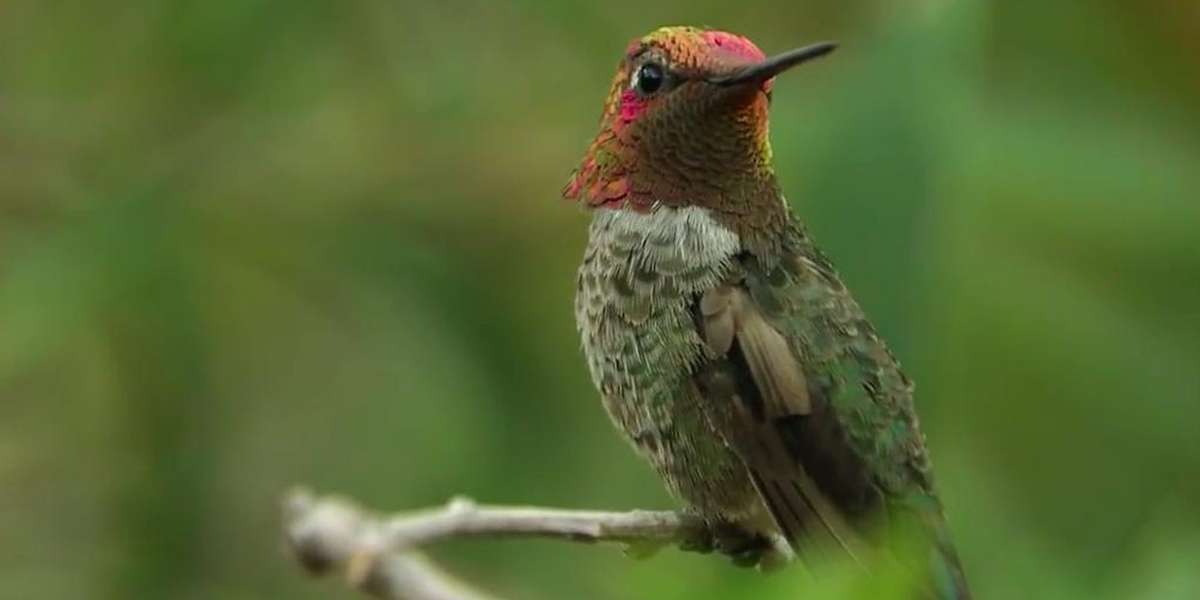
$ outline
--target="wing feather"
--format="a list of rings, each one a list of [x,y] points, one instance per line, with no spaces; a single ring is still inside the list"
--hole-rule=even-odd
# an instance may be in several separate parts
[[[813,408],[802,366],[783,336],[764,317],[745,288],[733,284],[719,286],[701,296],[698,305],[703,336],[714,358],[713,363],[699,373],[699,385],[710,409],[710,417],[746,465],[756,489],[780,530],[797,553],[808,559],[821,546],[827,545],[840,548],[860,563],[864,546],[845,518],[808,473],[804,464],[790,452],[779,428],[784,419],[811,414]]]

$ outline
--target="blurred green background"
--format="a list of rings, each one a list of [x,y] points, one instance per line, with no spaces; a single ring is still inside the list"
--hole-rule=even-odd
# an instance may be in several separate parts
[[[574,328],[571,298],[588,216],[557,195],[592,136],[613,68],[627,41],[663,24],[704,24],[747,34],[769,52],[825,38],[843,42],[838,54],[779,80],[771,123],[778,170],[789,195],[913,376],[943,495],[969,576],[980,598],[1200,598],[1200,13],[1189,0],[1006,2],[1001,0],[584,2],[200,0],[131,0],[119,3],[6,0],[0,4],[0,598],[351,598],[338,581],[308,580],[281,551],[276,500],[294,482],[344,492],[381,508],[419,507],[462,493],[484,501],[606,508],[672,506],[656,479],[612,429],[587,378]],[[811,585],[790,574],[764,578],[713,558],[670,551],[636,562],[612,548],[534,541],[474,542],[439,547],[434,554],[456,573],[498,594],[521,599],[872,598],[872,591],[837,578]]]

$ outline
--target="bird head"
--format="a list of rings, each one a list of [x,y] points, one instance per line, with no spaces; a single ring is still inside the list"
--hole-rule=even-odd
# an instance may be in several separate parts
[[[588,206],[646,211],[658,206],[704,205],[738,211],[740,197],[760,192],[765,183],[774,186],[768,130],[768,109],[774,78],[791,67],[828,53],[836,47],[831,43],[814,44],[769,57],[745,37],[725,32],[691,27],[664,27],[630,43],[620,61],[601,115],[600,130],[562,194]]]

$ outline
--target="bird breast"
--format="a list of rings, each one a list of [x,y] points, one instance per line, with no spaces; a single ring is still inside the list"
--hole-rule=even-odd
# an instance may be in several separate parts
[[[704,207],[659,208],[647,213],[624,210],[599,209],[594,212],[587,249],[579,274],[576,301],[577,322],[594,381],[604,395],[619,389],[621,396],[642,396],[687,375],[704,353],[689,306],[695,297],[721,283],[741,245],[736,234],[716,221]]]

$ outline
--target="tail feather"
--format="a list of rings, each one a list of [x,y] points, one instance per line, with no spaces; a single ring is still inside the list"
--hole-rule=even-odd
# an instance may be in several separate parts
[[[751,477],[755,487],[779,529],[796,555],[810,566],[833,560],[833,548],[837,549],[863,567],[863,546],[855,533],[851,531],[840,515],[819,492],[806,493],[804,482],[796,480],[803,474],[796,474],[787,478],[771,477],[751,470]]]
[[[794,549],[797,541],[807,534],[807,520],[804,514],[790,503],[783,496],[782,490],[773,481],[770,486],[756,473],[752,471],[751,476],[755,487],[785,538]]]
[[[955,548],[949,537],[946,525],[939,517],[939,521],[934,532],[934,542],[930,550],[930,569],[935,595],[940,600],[971,600],[972,596],[967,583],[963,569]]]
[[[923,494],[898,501],[891,507],[893,550],[916,573],[920,573],[931,598],[938,600],[970,600],[972,596],[963,569],[943,515],[941,505],[935,497]]]

